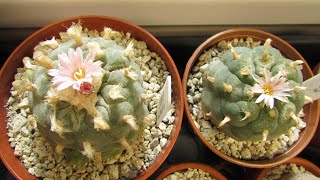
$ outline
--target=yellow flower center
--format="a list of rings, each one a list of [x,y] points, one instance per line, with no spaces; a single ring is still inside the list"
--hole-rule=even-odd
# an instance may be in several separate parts
[[[78,71],[74,72],[74,74],[73,74],[75,79],[78,80],[83,79],[85,77],[85,73],[83,69],[81,68],[79,68]]]
[[[270,84],[266,84],[263,88],[264,92],[264,94],[268,95],[272,95],[273,93],[273,88]]]

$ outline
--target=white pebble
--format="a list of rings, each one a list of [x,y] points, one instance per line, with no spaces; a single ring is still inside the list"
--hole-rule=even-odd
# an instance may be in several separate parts
[[[165,125],[162,121],[159,125],[159,129],[162,131],[166,130],[167,127],[166,124]]]
[[[160,141],[160,146],[163,148],[165,145],[167,141],[167,139],[165,138],[161,138]]]

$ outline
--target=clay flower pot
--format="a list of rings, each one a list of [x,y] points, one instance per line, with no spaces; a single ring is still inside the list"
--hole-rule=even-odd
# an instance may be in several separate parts
[[[310,172],[314,175],[318,177],[320,177],[320,168],[316,166],[316,165],[309,161],[302,158],[296,157],[293,158],[281,164],[296,164],[296,165],[304,167],[306,170]],[[271,169],[269,168],[265,168],[263,169],[256,169],[256,172],[248,179],[251,179],[262,180],[267,174]]]
[[[161,180],[167,176],[175,172],[180,171],[186,170],[189,168],[200,169],[205,172],[209,173],[211,176],[217,180],[226,180],[227,178],[222,174],[213,168],[211,166],[199,163],[183,163],[175,165],[174,165],[163,171],[156,179],[157,180]]]
[[[70,27],[72,23],[76,23],[81,20],[82,27],[94,30],[103,31],[104,25],[113,29],[113,30],[125,32],[130,32],[135,39],[146,42],[148,49],[159,54],[171,75],[174,86],[172,86],[173,90],[172,99],[175,105],[175,115],[174,126],[171,135],[170,135],[166,144],[154,162],[146,170],[139,174],[137,178],[146,179],[161,165],[168,155],[177,139],[181,125],[183,114],[182,87],[180,83],[181,81],[175,65],[170,55],[158,40],[148,32],[138,26],[122,20],[110,17],[96,16],[81,16],[79,17],[71,18],[54,23],[44,27],[30,36],[17,47],[7,60],[3,66],[0,73],[0,80],[1,86],[0,95],[1,99],[0,104],[0,143],[1,141],[0,155],[2,160],[10,172],[18,179],[36,179],[36,177],[29,174],[25,167],[18,158],[14,156],[14,151],[10,146],[7,135],[6,122],[7,111],[5,107],[6,104],[10,95],[11,82],[13,81],[18,68],[23,66],[22,59],[26,56],[32,57],[33,49],[39,42],[50,39],[54,36],[59,38],[59,32],[65,31],[66,27]]]
[[[201,133],[199,129],[194,122],[190,111],[190,107],[187,99],[188,77],[193,67],[197,63],[200,56],[204,51],[210,49],[213,45],[217,45],[220,41],[224,40],[228,41],[238,38],[238,39],[243,38],[251,37],[255,41],[259,41],[264,42],[268,38],[272,38],[272,46],[280,51],[285,58],[296,60],[303,60],[304,62],[302,71],[304,80],[308,79],[314,75],[307,63],[301,55],[290,45],[283,40],[276,36],[266,32],[259,30],[243,28],[238,28],[225,31],[217,34],[211,37],[201,44],[194,52],[187,63],[183,78],[183,83],[185,107],[187,117],[191,126],[196,134],[207,147],[211,149],[214,153],[218,155],[222,158],[228,161],[242,166],[256,168],[263,168],[275,166],[284,162],[300,153],[307,145],[310,141],[314,134],[318,123],[319,113],[318,111],[319,107],[319,103],[308,104],[303,107],[305,115],[304,120],[306,127],[300,132],[300,136],[298,141],[293,144],[285,153],[277,155],[273,159],[255,160],[243,160],[232,157],[225,154],[220,151],[215,147],[210,144]]]
[[[320,127],[318,123],[318,127],[310,144],[313,146],[318,147],[320,148]],[[319,74],[320,72],[320,64],[319,62],[313,70],[314,75]],[[320,108],[318,108],[319,113],[320,115]],[[320,122],[320,118],[319,116],[319,120]],[[320,101],[320,100],[316,100],[319,101]]]

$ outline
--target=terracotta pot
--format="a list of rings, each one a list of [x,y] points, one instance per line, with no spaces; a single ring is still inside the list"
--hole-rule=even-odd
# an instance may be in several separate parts
[[[222,174],[213,168],[211,166],[199,163],[182,163],[180,164],[174,165],[163,171],[156,179],[157,180],[161,180],[167,176],[175,172],[179,171],[186,170],[189,168],[200,169],[208,173],[213,177],[218,180],[226,180],[227,178]]]
[[[174,62],[169,54],[160,42],[153,36],[151,34],[140,27],[119,19],[109,17],[95,16],[81,16],[79,17],[71,18],[54,23],[44,27],[30,36],[17,47],[7,60],[3,66],[0,73],[0,82],[1,86],[0,91],[0,143],[1,141],[0,155],[2,160],[10,172],[18,179],[36,179],[36,177],[30,175],[18,158],[14,156],[13,151],[9,144],[8,139],[6,125],[6,116],[7,114],[5,106],[10,95],[11,82],[12,82],[17,71],[17,68],[23,66],[22,61],[23,57],[27,56],[32,57],[33,49],[39,42],[50,39],[54,36],[59,38],[59,32],[66,31],[66,27],[69,27],[74,22],[81,20],[83,28],[94,29],[102,31],[105,25],[117,31],[130,32],[135,39],[144,41],[150,50],[159,54],[167,67],[172,77],[173,89],[173,93],[172,97],[175,105],[175,111],[176,115],[174,123],[174,127],[167,143],[152,165],[151,165],[136,178],[141,179],[145,179],[148,177],[161,165],[168,155],[177,139],[181,125],[183,114],[183,102],[181,80]]]
[[[318,74],[320,70],[320,64],[319,62],[313,70],[313,73],[316,74]]]
[[[318,127],[314,135],[314,136],[311,141],[310,145],[320,148],[320,124],[318,124]],[[313,72],[315,75],[320,73],[320,64],[319,62],[313,70]],[[318,108],[319,113],[320,115],[320,108]],[[320,100],[316,100],[319,102],[320,102]],[[320,118],[319,116],[319,120],[320,122]]]
[[[320,168],[316,166],[316,165],[309,161],[305,159],[297,157],[295,157],[281,164],[290,164],[292,163],[297,165],[302,166],[307,170],[313,174],[318,177],[320,177]],[[262,180],[271,169],[272,168],[267,168],[263,169],[256,169],[256,172],[248,179],[251,179]]]
[[[222,158],[230,162],[243,166],[248,167],[259,168],[263,168],[275,166],[284,162],[300,153],[307,145],[310,141],[312,137],[316,130],[317,124],[318,124],[319,114],[318,110],[319,106],[318,102],[312,104],[308,104],[304,106],[305,117],[304,120],[308,126],[300,132],[300,136],[299,140],[290,147],[287,152],[276,156],[272,159],[260,160],[241,160],[227,155],[219,151],[206,140],[194,123],[189,108],[189,104],[187,100],[187,83],[189,74],[193,66],[197,61],[199,57],[205,50],[210,48],[222,40],[231,40],[235,38],[241,38],[252,37],[254,41],[264,41],[268,38],[272,38],[272,47],[279,49],[284,56],[290,59],[297,60],[303,60],[304,62],[302,72],[304,76],[304,79],[308,79],[314,75],[307,63],[301,55],[290,45],[283,40],[276,36],[266,32],[260,30],[244,28],[238,28],[225,31],[217,34],[211,37],[201,44],[194,52],[187,63],[183,78],[183,83],[185,107],[186,114],[190,124],[196,134],[207,147],[211,149],[214,153],[218,155]]]

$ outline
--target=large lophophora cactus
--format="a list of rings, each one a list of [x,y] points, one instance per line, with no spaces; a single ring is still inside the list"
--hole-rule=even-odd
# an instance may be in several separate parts
[[[126,57],[132,45],[131,43],[126,49],[118,45],[114,41],[99,37],[95,38],[85,37],[81,35],[82,27],[78,24],[70,27],[67,34],[71,38],[65,42],[59,44],[54,40],[43,42],[42,46],[48,46],[50,51],[36,51],[34,54],[34,60],[28,59],[23,59],[28,69],[25,73],[26,78],[20,91],[29,91],[29,106],[33,114],[37,127],[43,136],[48,139],[55,148],[55,153],[65,153],[67,158],[72,162],[76,164],[82,164],[89,158],[96,160],[105,159],[120,153],[124,150],[131,151],[130,143],[136,139],[142,134],[144,127],[144,121],[148,119],[148,111],[143,102],[143,95],[142,77],[138,65]]]
[[[203,78],[202,105],[207,117],[221,130],[229,136],[237,140],[246,140],[250,141],[267,140],[271,140],[278,137],[286,132],[299,121],[297,115],[300,111],[304,103],[304,87],[301,87],[302,80],[301,67],[302,60],[293,61],[286,59],[277,49],[270,47],[271,40],[267,39],[264,45],[253,48],[241,47],[233,47],[229,45],[230,49],[223,54],[222,57],[212,61],[207,67],[203,67]],[[258,97],[256,94],[262,94]]]

